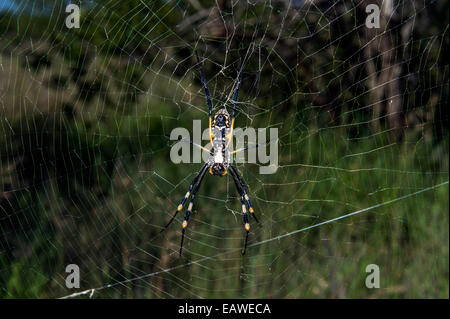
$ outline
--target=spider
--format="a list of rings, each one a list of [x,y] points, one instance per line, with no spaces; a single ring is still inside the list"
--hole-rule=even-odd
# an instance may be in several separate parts
[[[165,231],[185,205],[190,197],[190,201],[182,223],[182,234],[179,253],[180,257],[182,253],[185,232],[191,215],[195,197],[200,187],[202,181],[208,170],[211,175],[223,177],[229,170],[239,194],[242,207],[244,229],[246,233],[244,247],[241,254],[244,255],[246,251],[250,226],[248,212],[252,215],[256,222],[259,223],[248,195],[246,184],[240,175],[238,171],[231,162],[230,156],[234,153],[248,149],[249,147],[244,148],[230,152],[228,148],[233,137],[233,131],[236,115],[236,104],[238,99],[239,89],[242,78],[243,62],[240,68],[237,79],[237,82],[231,102],[233,107],[230,122],[230,116],[225,108],[220,109],[213,117],[212,112],[213,109],[211,96],[204,77],[202,65],[197,54],[197,60],[199,68],[200,78],[205,92],[207,104],[209,109],[209,138],[213,149],[209,150],[199,145],[190,142],[210,154],[208,161],[203,165],[191,183],[187,192],[176,209],[176,211],[161,232]]]

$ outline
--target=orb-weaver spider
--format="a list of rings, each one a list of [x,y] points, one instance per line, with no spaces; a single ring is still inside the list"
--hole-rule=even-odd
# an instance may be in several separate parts
[[[210,175],[221,176],[225,176],[229,171],[235,183],[242,204],[243,222],[246,235],[242,254],[245,255],[250,227],[247,209],[254,218],[256,222],[259,222],[255,215],[251,202],[249,198],[246,185],[236,168],[231,164],[230,155],[242,150],[246,150],[248,147],[230,152],[228,148],[233,137],[233,131],[236,114],[236,104],[242,78],[243,62],[240,68],[237,79],[237,83],[234,92],[232,102],[233,107],[231,117],[231,123],[229,114],[225,108],[219,110],[213,118],[212,113],[212,100],[204,76],[202,67],[197,54],[197,60],[199,67],[201,81],[205,92],[207,104],[209,109],[209,136],[212,147],[211,151],[197,144],[202,150],[207,151],[210,155],[208,161],[204,164],[191,183],[187,192],[178,206],[176,211],[162,231],[166,230],[169,225],[173,222],[178,213],[182,210],[190,196],[190,202],[186,211],[182,225],[182,234],[179,254],[182,255],[183,244],[185,232],[191,215],[195,197],[200,187],[202,181],[209,168]]]

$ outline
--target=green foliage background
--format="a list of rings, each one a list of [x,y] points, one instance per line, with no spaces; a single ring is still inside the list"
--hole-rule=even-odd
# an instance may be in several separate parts
[[[296,1],[255,2],[205,1],[101,1],[81,2],[81,28],[66,29],[64,4],[47,1],[18,1],[16,10],[0,12],[0,297],[6,298],[28,298],[61,297],[77,291],[113,285],[95,291],[95,298],[406,298],[449,298],[449,217],[448,184],[365,213],[250,248],[246,256],[239,255],[243,240],[239,202],[231,180],[207,177],[197,199],[183,257],[177,258],[180,219],[163,235],[157,235],[174,211],[200,164],[173,164],[169,158],[170,144],[166,136],[174,127],[192,128],[192,119],[202,119],[207,126],[206,105],[195,66],[194,48],[205,58],[205,69],[216,107],[226,103],[239,65],[248,52],[237,122],[238,127],[278,127],[280,140],[278,173],[260,176],[257,165],[239,165],[262,225],[252,224],[250,245],[437,185],[448,181],[448,29],[448,2],[401,2],[397,16],[382,26],[386,29],[371,34],[363,27],[366,15],[364,1],[319,1],[306,12],[295,7]],[[398,79],[401,113],[389,113],[389,103],[396,95],[376,97],[376,86],[371,86],[370,60],[380,76],[387,69],[402,66]],[[65,265],[75,263],[81,267],[81,288],[75,291],[65,287]],[[367,264],[379,264],[381,271],[381,289],[367,289],[364,284]],[[366,57],[367,39],[379,39],[378,53]],[[409,40],[402,42],[409,24],[413,23]],[[388,51],[390,55],[388,67],[382,62]]]

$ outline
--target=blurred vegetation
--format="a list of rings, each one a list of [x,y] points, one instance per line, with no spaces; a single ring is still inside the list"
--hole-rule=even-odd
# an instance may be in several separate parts
[[[192,119],[203,119],[206,126],[206,106],[197,71],[194,49],[205,59],[204,67],[215,105],[227,105],[238,67],[246,61],[237,126],[278,127],[280,139],[278,173],[259,176],[257,165],[239,165],[263,226],[252,225],[250,244],[322,222],[448,181],[448,100],[449,96],[448,33],[448,2],[402,1],[390,17],[382,16],[382,30],[364,28],[367,1],[337,2],[316,0],[313,6],[307,1],[240,2],[195,0],[189,1],[126,1],[98,0],[81,3],[81,28],[68,30],[64,24],[66,14],[63,2],[43,1],[17,1],[17,9],[0,12],[0,297],[59,297],[75,292],[65,287],[65,266],[73,262],[81,267],[81,291],[114,283],[214,256],[206,261],[97,292],[96,297],[314,298],[449,297],[449,216],[448,185],[368,212],[249,249],[245,258],[239,252],[243,238],[238,199],[230,179],[205,178],[186,240],[186,250],[182,258],[177,258],[180,233],[176,222],[165,235],[157,236],[183,195],[200,164],[173,164],[169,159],[170,144],[166,136],[174,127],[192,128]],[[365,287],[365,266],[374,263],[381,266],[381,289],[370,290]]]

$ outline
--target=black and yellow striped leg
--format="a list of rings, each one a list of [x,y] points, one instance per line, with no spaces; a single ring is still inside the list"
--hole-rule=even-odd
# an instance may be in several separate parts
[[[194,179],[190,185],[188,190],[184,197],[178,206],[176,211],[169,221],[161,231],[161,232],[165,231],[168,227],[173,221],[177,215],[182,209],[190,195],[192,190],[199,179],[200,177],[206,173],[208,167],[208,163],[205,163],[197,174]]]
[[[248,237],[250,229],[250,225],[248,219],[248,214],[247,210],[246,205],[245,195],[240,183],[238,177],[236,173],[232,168],[230,165],[229,169],[235,183],[237,190],[240,195],[240,199],[242,207],[243,218],[244,226],[246,233],[246,234],[243,251],[242,252],[243,256],[245,254],[248,240]]]
[[[180,245],[179,255],[181,256],[182,254],[183,245],[184,241],[185,231],[190,217],[190,213],[188,210],[185,215],[184,220],[182,226],[182,233]]]
[[[229,169],[235,181],[237,188],[239,183],[240,187],[241,185],[242,192],[241,196],[243,196],[247,204],[250,213],[258,224],[259,222],[254,212],[254,209],[249,198],[247,188],[245,183],[236,168],[232,165],[230,165]]]
[[[182,225],[182,233],[180,245],[179,255],[181,256],[183,247],[185,232],[186,229],[190,218],[191,213],[192,215],[192,210],[193,202],[191,201],[186,212]]]
[[[196,194],[198,191],[200,187],[202,181],[206,173],[208,165],[207,167],[206,165],[206,169],[202,171],[201,175],[199,177],[198,182],[191,194],[190,201],[187,211],[186,211],[184,219],[182,225],[182,235],[181,239],[179,255],[181,256],[183,247],[185,231],[188,225],[189,220],[192,213],[192,210],[195,199]]]
[[[248,214],[246,210],[245,201],[244,203],[244,199],[241,195],[241,200],[243,215],[243,220],[244,226],[246,233],[245,241],[244,243],[244,247],[242,251],[242,255],[245,255],[248,241],[248,237],[250,229],[250,225],[248,219]]]

